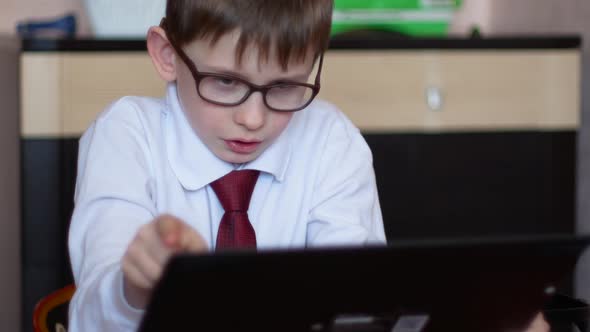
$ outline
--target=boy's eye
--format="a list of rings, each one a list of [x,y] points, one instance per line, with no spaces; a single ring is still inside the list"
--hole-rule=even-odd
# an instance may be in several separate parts
[[[295,87],[293,84],[283,83],[285,84],[277,84],[274,88],[281,90],[291,89]]]
[[[237,84],[237,81],[233,80],[234,79],[224,78],[217,78],[217,80],[216,80],[219,85],[227,86],[231,86]]]
[[[276,89],[276,91],[283,92],[287,92],[296,91],[301,89],[301,86],[296,85],[292,84],[282,84],[274,87],[273,89]]]

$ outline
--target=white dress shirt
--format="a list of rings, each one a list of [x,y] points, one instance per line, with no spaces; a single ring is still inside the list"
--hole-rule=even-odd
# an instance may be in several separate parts
[[[175,85],[169,84],[166,99],[138,97],[124,97],[104,111],[84,134],[80,141],[75,206],[69,233],[69,249],[77,290],[70,304],[69,331],[136,331],[143,312],[130,307],[123,296],[121,262],[123,255],[139,228],[164,212],[175,215],[195,228],[214,249],[218,226],[224,211],[209,184],[235,169],[254,169],[262,171],[253,193],[248,214],[256,234],[257,248],[262,249],[386,243],[370,150],[357,128],[335,107],[325,102],[316,101],[304,110],[295,113],[286,129],[273,144],[256,159],[246,164],[234,165],[220,160],[201,142],[186,119],[179,102]]]

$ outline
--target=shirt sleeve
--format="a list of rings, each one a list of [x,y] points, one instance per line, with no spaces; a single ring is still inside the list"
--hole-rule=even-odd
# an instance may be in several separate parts
[[[315,184],[307,232],[307,242],[309,246],[358,245],[378,245],[386,242],[373,165],[371,150],[357,128],[339,112],[339,116],[331,125],[322,150],[317,178]]]
[[[70,303],[69,312],[70,316],[69,331],[135,331],[143,312],[132,308],[126,301],[123,295],[121,261],[126,249],[140,227],[153,219],[156,213],[155,206],[151,194],[149,151],[146,135],[136,110],[128,103],[118,102],[92,125],[83,136],[80,141],[77,178],[74,209],[69,232],[69,252],[76,285],[76,292]]]

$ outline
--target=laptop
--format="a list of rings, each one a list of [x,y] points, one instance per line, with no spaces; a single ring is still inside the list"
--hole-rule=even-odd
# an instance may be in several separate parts
[[[513,331],[523,330],[560,286],[566,276],[571,275],[579,257],[590,242],[590,237],[551,236],[398,242],[387,246],[358,248],[350,247],[260,251],[176,256],[168,263],[162,278],[156,287],[138,331],[225,331],[362,332]]]

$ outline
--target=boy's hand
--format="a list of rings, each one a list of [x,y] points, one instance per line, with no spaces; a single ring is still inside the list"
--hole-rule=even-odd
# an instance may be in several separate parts
[[[530,325],[525,332],[548,332],[550,331],[550,327],[549,325],[545,320],[542,313],[539,313],[531,323]]]
[[[140,228],[134,239],[128,247],[122,261],[122,268],[124,276],[124,294],[129,304],[136,308],[143,309],[147,305],[152,289],[161,276],[164,266],[173,254],[183,252],[199,253],[207,251],[207,244],[198,232],[179,219],[169,215],[162,215]]]

